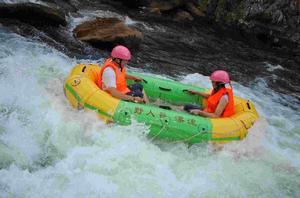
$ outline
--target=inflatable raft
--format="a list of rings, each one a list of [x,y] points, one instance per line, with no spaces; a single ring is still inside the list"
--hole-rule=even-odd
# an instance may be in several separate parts
[[[132,119],[136,119],[138,122],[142,122],[149,126],[150,130],[149,135],[154,138],[166,139],[170,141],[181,142],[185,142],[191,144],[203,141],[222,142],[236,140],[240,140],[246,137],[248,130],[252,126],[259,116],[252,102],[238,97],[234,97],[235,109],[235,114],[227,118],[207,118],[190,114],[183,112],[165,109],[154,105],[150,105],[135,103],[124,101],[114,98],[106,92],[101,90],[95,83],[99,77],[100,67],[98,64],[78,64],[72,70],[65,82],[64,89],[67,98],[73,107],[79,109],[86,109],[95,111],[100,119],[109,122],[114,122],[123,125],[127,125],[131,123]],[[159,98],[164,101],[174,104],[193,103],[205,106],[205,99],[199,96],[190,94],[185,91],[188,89],[192,89],[200,91],[204,91],[206,89],[177,82],[140,74],[136,73],[129,73],[138,76],[144,79],[142,83],[149,98]],[[128,85],[134,82],[128,80]]]

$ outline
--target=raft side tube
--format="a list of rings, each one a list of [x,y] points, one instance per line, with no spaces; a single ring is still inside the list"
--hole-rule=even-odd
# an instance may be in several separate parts
[[[205,104],[202,97],[200,96],[191,94],[187,92],[188,89],[192,89],[198,91],[207,91],[207,89],[191,85],[185,84],[178,82],[159,78],[145,75],[137,73],[131,73],[129,74],[134,75],[143,78],[145,81],[138,82],[141,83],[144,87],[145,91],[150,98],[159,98],[164,101],[174,104],[186,104],[191,103],[200,105]],[[129,85],[135,83],[133,82],[135,81],[129,80],[127,81]]]
[[[106,92],[99,89],[95,82],[97,78],[97,72],[99,69],[99,67],[92,65],[88,65],[88,67],[84,64],[80,64],[75,67],[70,74],[74,74],[67,78],[65,82],[65,86],[64,86],[67,99],[69,100],[72,106],[78,109],[83,109],[83,108],[95,111],[98,113],[99,118],[105,121],[112,121],[113,116],[116,109],[120,101],[118,99],[111,97],[111,95]]]
[[[254,106],[250,101],[242,99],[243,98],[238,97],[234,97],[235,109],[235,114],[228,118],[220,118],[212,119],[212,123],[213,127],[212,132],[212,140],[215,141],[221,141],[240,140],[246,137],[247,133],[248,133],[248,129],[252,127],[254,123],[258,118],[259,117],[257,112]]]
[[[114,115],[114,120],[116,123],[126,125],[131,123],[131,119],[135,119],[139,122],[143,122],[150,127],[149,136],[153,138],[165,139],[171,141],[177,141],[189,143],[193,143],[210,140],[211,138],[211,133],[212,125],[210,119],[181,112],[163,109],[156,106],[152,106],[148,105],[133,103],[121,101]]]

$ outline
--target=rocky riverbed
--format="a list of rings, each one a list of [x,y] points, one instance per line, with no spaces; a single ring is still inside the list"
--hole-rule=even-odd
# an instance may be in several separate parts
[[[225,69],[229,71],[233,80],[249,86],[255,81],[262,79],[274,90],[300,98],[300,79],[297,75],[300,71],[300,2],[295,0],[285,1],[256,1],[246,0],[237,2],[232,0],[178,1],[125,1],[86,1],[74,0],[64,1],[49,0],[45,1],[1,1],[0,6],[0,26],[24,36],[40,40],[46,43],[71,57],[95,60],[107,56],[112,46],[119,43],[127,45],[133,52],[134,58],[130,65],[134,67],[142,67],[147,71],[174,76],[183,75],[189,73],[200,73],[208,76],[214,69]],[[76,23],[75,19],[81,21]]]

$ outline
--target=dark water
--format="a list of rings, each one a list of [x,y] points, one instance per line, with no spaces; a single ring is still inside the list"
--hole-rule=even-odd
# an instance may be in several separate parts
[[[277,51],[273,49],[266,49],[262,44],[260,48],[246,43],[244,38],[239,35],[235,32],[231,35],[215,28],[210,25],[201,24],[196,26],[192,24],[181,24],[175,23],[161,24],[145,22],[148,27],[152,27],[154,29],[146,29],[141,24],[136,27],[144,34],[144,40],[140,47],[140,49],[136,54],[137,58],[135,62],[138,66],[148,64],[146,68],[158,73],[164,73],[172,75],[191,73],[200,73],[206,75],[217,69],[223,69],[229,71],[233,80],[249,86],[251,83],[259,78],[265,79],[268,84],[272,89],[299,97],[300,92],[300,78],[296,75],[300,70],[295,59],[294,55]],[[280,65],[279,69],[272,69],[272,67]]]
[[[82,5],[85,9],[92,10],[96,7],[101,10],[114,12],[124,16],[128,16],[137,23],[129,25],[139,30],[143,35],[143,39],[139,46],[132,49],[134,57],[131,66],[138,67],[142,67],[149,71],[160,74],[167,74],[173,76],[192,73],[200,73],[206,75],[217,69],[224,69],[230,72],[232,80],[243,84],[249,86],[255,81],[263,79],[267,83],[270,88],[279,92],[291,95],[299,99],[300,97],[300,79],[297,74],[300,72],[300,47],[287,44],[283,46],[274,46],[269,43],[268,38],[258,35],[246,35],[234,28],[227,27],[227,29],[203,20],[179,22],[175,22],[167,16],[160,16],[147,12],[144,8],[136,9],[130,9],[118,4],[112,6],[102,1],[102,3],[91,3]]]

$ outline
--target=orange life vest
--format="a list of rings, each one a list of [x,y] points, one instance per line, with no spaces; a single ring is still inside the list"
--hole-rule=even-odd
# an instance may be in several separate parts
[[[119,70],[119,66],[110,58],[106,60],[100,71],[98,83],[99,88],[102,89],[103,89],[102,82],[102,78],[104,70],[108,67],[111,67],[114,71],[116,75],[116,89],[121,92],[125,94],[129,92],[130,92],[130,90],[127,86],[126,79],[126,70],[123,66],[122,71]]]
[[[222,114],[221,113],[221,117],[228,117],[234,114],[234,105],[233,94],[232,89],[226,88],[222,88],[214,94],[214,90],[208,98],[207,101],[207,106],[204,110],[205,112],[214,113],[222,96],[225,94],[228,94],[229,101]]]

